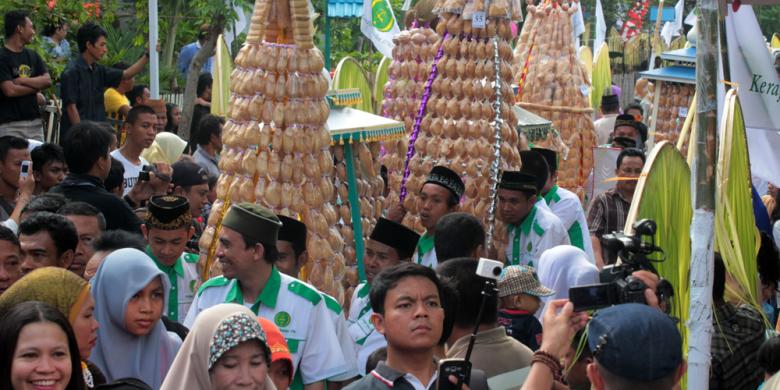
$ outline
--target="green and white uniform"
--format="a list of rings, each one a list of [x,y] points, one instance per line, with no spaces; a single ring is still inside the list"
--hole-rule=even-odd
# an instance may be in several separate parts
[[[242,304],[260,316],[273,321],[279,328],[285,337],[289,347],[296,373],[300,373],[301,382],[293,384],[292,389],[338,376],[348,371],[330,315],[324,299],[314,287],[297,279],[281,273],[274,267],[264,289],[254,302],[245,302],[237,279],[228,279],[222,276],[213,278],[204,283],[199,290],[183,325],[190,327],[199,313],[208,308],[221,303],[235,303]]]
[[[166,274],[171,285],[168,300],[168,306],[165,310],[165,316],[173,321],[180,322],[188,312],[193,301],[197,291],[196,287],[199,280],[199,276],[197,268],[198,258],[198,254],[182,253],[173,266],[167,266],[158,261],[148,245],[145,251],[152,259],[160,270]]]
[[[546,209],[535,204],[530,212],[519,225],[508,225],[508,243],[505,249],[505,256],[509,265],[524,265],[538,268],[538,261],[544,251],[559,245],[569,245],[570,241],[566,230],[558,217]]]
[[[426,233],[421,236],[419,240],[415,251],[411,260],[413,262],[431,268],[435,268],[438,263],[434,245],[434,235]]]
[[[553,214],[556,215],[567,230],[570,241],[572,245],[581,249],[585,252],[590,260],[595,263],[595,259],[585,214],[579,198],[575,193],[555,185],[551,189],[544,198]]]
[[[351,302],[349,316],[347,321],[349,326],[349,333],[357,348],[357,368],[361,375],[366,375],[366,363],[371,354],[378,349],[387,346],[385,336],[376,331],[370,320],[373,310],[371,309],[369,293],[370,289],[370,285],[365,281],[358,285],[354,291]]]

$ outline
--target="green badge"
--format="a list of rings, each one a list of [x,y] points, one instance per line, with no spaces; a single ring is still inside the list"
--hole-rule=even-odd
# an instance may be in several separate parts
[[[388,32],[394,27],[394,17],[392,11],[388,6],[389,3],[385,0],[372,0],[372,25],[381,32]]]
[[[527,251],[530,252],[532,251],[532,243],[529,242],[527,246]]]
[[[281,328],[287,327],[290,323],[291,322],[291,318],[290,314],[284,311],[281,311],[274,316],[274,320],[275,324]]]
[[[189,288],[190,292],[194,293],[196,290],[196,288],[197,280],[192,280],[191,282],[190,280]]]

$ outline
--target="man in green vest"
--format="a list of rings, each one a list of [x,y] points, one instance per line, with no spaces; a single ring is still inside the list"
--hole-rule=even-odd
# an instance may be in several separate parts
[[[148,210],[145,221],[141,228],[147,243],[146,252],[154,261],[158,268],[167,275],[171,285],[167,309],[165,315],[171,320],[180,322],[187,313],[196,293],[199,280],[197,268],[198,256],[194,254],[185,253],[187,242],[194,232],[191,222],[190,206],[186,198],[180,196],[167,195],[152,197],[147,204]]]
[[[553,150],[541,148],[533,148],[532,150],[543,156],[549,167],[549,174],[542,192],[543,197],[551,211],[556,215],[567,230],[571,244],[583,250],[591,261],[595,264],[595,259],[594,255],[586,218],[582,204],[579,197],[574,193],[557,185],[558,174],[557,169],[557,153]]]
[[[223,275],[209,280],[200,287],[184,322],[184,326],[191,326],[200,312],[212,306],[222,303],[236,303],[246,306],[259,316],[272,321],[277,325],[286,339],[293,359],[296,375],[300,374],[300,381],[293,381],[291,389],[325,390],[325,379],[336,377],[349,370],[344,358],[326,303],[319,291],[310,285],[280,272],[275,265],[279,255],[276,247],[279,230],[282,224],[277,216],[265,207],[252,203],[237,203],[228,209],[223,219],[216,256],[222,267]]]

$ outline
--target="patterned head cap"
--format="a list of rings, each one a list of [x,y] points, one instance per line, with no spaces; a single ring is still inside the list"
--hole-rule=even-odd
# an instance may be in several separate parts
[[[209,346],[209,352],[208,369],[210,370],[220,357],[231,349],[246,341],[256,339],[266,346],[266,336],[258,321],[245,313],[238,313],[225,318],[219,325],[213,336]]]

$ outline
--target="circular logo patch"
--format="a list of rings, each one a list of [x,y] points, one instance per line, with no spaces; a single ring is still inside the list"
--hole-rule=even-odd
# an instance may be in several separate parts
[[[291,320],[291,318],[290,314],[284,311],[281,311],[274,316],[274,320],[275,324],[281,328],[286,327],[290,324]]]
[[[381,32],[388,32],[394,27],[394,18],[392,10],[390,9],[386,0],[372,0],[372,25]]]

